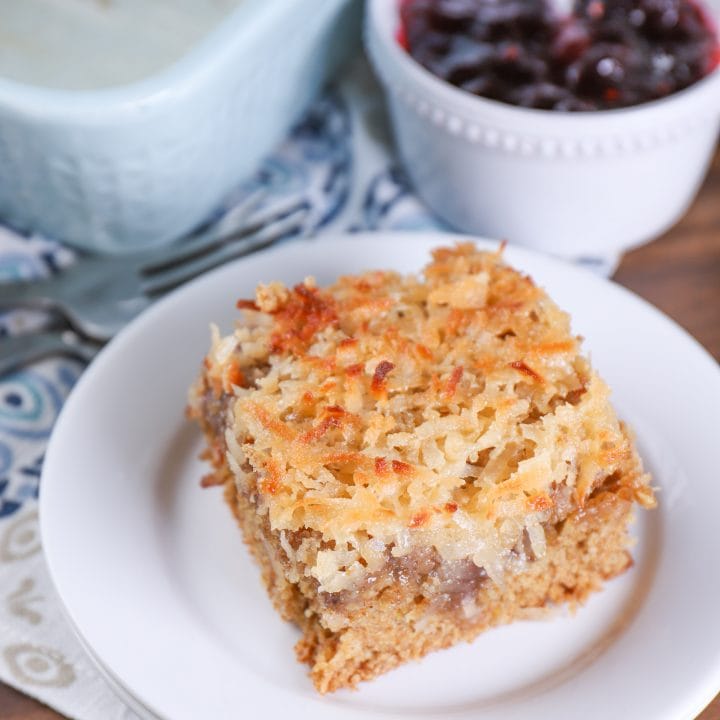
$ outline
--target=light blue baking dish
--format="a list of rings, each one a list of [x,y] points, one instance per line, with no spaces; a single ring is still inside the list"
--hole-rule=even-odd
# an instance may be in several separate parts
[[[67,91],[31,86],[0,78],[0,219],[21,229],[36,231],[78,247],[108,252],[119,252],[165,243],[191,230],[205,219],[228,191],[247,175],[296,120],[320,86],[355,45],[362,3],[353,0],[245,0],[214,30],[169,68],[130,85],[87,91]]]

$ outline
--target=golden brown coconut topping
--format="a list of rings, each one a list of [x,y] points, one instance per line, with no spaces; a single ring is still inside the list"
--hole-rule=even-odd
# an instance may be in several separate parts
[[[285,550],[298,553],[326,593],[345,589],[385,562],[387,550],[399,557],[418,547],[434,547],[445,560],[470,558],[496,580],[526,558],[526,546],[538,558],[545,552],[544,526],[562,519],[605,483],[622,482],[629,498],[651,507],[654,501],[633,446],[609,403],[609,390],[581,355],[568,318],[531,279],[504,264],[500,253],[479,252],[471,243],[435,250],[422,279],[381,271],[343,277],[327,289],[318,289],[310,278],[291,290],[278,283],[258,286],[255,299],[238,301],[244,317],[233,334],[222,339],[216,332],[206,363],[206,387],[195,387],[195,404],[208,393],[227,400],[226,435],[229,465],[236,474],[256,473],[259,512],[267,514],[273,531],[310,530],[322,544]]]

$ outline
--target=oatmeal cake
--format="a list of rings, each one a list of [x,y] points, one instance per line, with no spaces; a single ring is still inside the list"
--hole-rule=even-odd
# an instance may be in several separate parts
[[[501,251],[489,254],[466,244],[435,250],[422,278],[381,271],[343,277],[325,290],[309,279],[291,289],[277,282],[258,286],[255,298],[237,301],[241,316],[234,333],[222,338],[216,329],[199,378],[190,393],[190,413],[204,429],[211,472],[202,483],[224,486],[224,495],[261,570],[264,583],[277,611],[303,631],[295,650],[321,693],[352,686],[431,651],[475,638],[482,631],[566,602],[574,606],[632,564],[627,527],[635,504],[653,508],[655,498],[628,431],[611,408],[608,389],[583,356],[567,315],[528,277],[504,264]]]

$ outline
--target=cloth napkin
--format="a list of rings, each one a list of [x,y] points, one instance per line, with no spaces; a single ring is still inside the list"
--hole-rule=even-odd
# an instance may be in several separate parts
[[[84,368],[78,361],[52,358],[0,379],[0,679],[76,720],[127,720],[138,717],[117,698],[88,658],[66,622],[46,569],[39,535],[37,500],[41,470],[47,442],[64,401]],[[364,62],[359,60],[337,85],[326,90],[253,178],[239,186],[216,212],[213,220],[222,223],[230,211],[261,186],[267,190],[262,210],[285,206],[293,200],[304,200],[310,209],[302,232],[447,229],[417,199],[393,156],[381,93]],[[50,238],[24,235],[0,226],[0,281],[43,277],[73,262],[74,252]],[[0,316],[0,335],[32,331],[48,322],[42,313],[14,311]],[[609,275],[613,263],[594,263],[594,270]]]

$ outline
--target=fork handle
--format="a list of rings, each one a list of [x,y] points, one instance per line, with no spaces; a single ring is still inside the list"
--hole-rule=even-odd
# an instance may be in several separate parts
[[[66,334],[59,332],[42,332],[12,336],[0,339],[0,377],[19,369],[24,366],[51,356],[70,356],[89,363],[100,348],[73,335],[73,339],[69,339]]]
[[[15,308],[29,308],[49,310],[56,308],[57,302],[48,294],[43,294],[50,286],[50,279],[41,279],[36,281],[0,282],[0,310]]]

